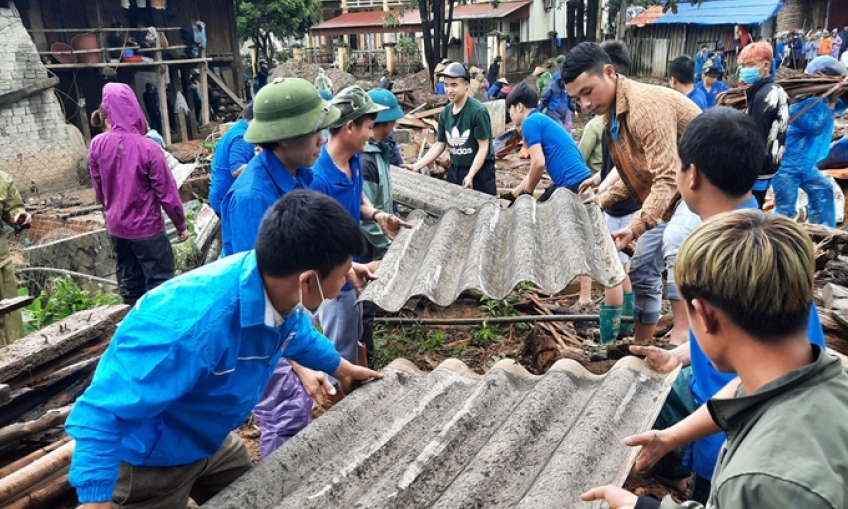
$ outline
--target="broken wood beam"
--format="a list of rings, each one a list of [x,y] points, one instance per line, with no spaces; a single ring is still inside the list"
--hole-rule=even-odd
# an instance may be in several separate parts
[[[126,305],[114,305],[80,312],[17,341],[2,349],[0,357],[0,381],[4,382],[73,350],[105,334],[112,334],[129,309]]]
[[[0,480],[0,505],[4,505],[17,498],[20,494],[69,465],[76,442],[71,441],[45,456],[4,478]]]
[[[22,296],[0,300],[0,316],[5,315],[27,306],[35,300],[35,296]]]
[[[413,115],[415,119],[422,119],[434,117],[438,116],[444,110],[445,106],[435,108],[418,112]]]
[[[0,446],[19,441],[24,438],[64,424],[74,405],[68,405],[61,408],[50,410],[37,420],[21,423],[13,424],[0,429]]]
[[[228,87],[221,77],[218,76],[215,72],[210,69],[207,73],[207,77],[209,78],[220,88],[242,109],[244,109],[245,105],[240,96],[238,95]]]
[[[34,84],[0,95],[0,108],[6,108],[20,101],[38,93],[52,88],[57,86],[60,81],[58,77],[53,77]]]
[[[36,450],[21,458],[0,468],[0,479],[4,478],[11,474],[41,458],[58,449],[72,440],[69,436],[64,436],[64,437],[48,445]]]
[[[848,288],[831,283],[827,283],[822,289],[822,299],[824,306],[828,309],[834,309],[834,303],[848,299]],[[840,307],[837,309],[848,309],[848,307]]]

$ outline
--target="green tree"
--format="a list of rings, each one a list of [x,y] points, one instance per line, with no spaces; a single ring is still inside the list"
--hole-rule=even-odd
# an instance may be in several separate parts
[[[269,58],[273,57],[274,49],[271,39],[272,35],[281,38],[291,36],[299,38],[303,37],[311,26],[318,20],[321,6],[320,0],[235,0],[237,17],[236,21],[239,37],[243,41],[251,40],[260,53]]]

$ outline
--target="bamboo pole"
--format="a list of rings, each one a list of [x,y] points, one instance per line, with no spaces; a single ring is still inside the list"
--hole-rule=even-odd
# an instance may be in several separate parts
[[[0,505],[7,504],[20,494],[70,464],[75,445],[72,441],[14,473],[0,480]]]
[[[72,440],[69,436],[64,436],[59,440],[37,450],[7,465],[0,470],[0,479],[4,478],[11,474],[56,450]]]
[[[35,509],[43,507],[71,489],[69,482],[69,476],[67,473],[50,481],[41,487],[26,494],[12,503],[4,507],[4,509]]]
[[[210,108],[208,82],[208,63],[206,57],[206,48],[202,48],[201,53],[201,58],[203,61],[201,64],[200,83],[201,91],[201,98],[202,106],[201,115],[202,125],[207,125],[210,121]]]

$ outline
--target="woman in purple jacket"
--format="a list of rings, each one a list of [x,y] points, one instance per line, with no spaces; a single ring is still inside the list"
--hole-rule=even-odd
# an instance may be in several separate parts
[[[178,231],[180,243],[188,238],[187,225],[176,183],[160,147],[145,137],[147,123],[133,90],[125,84],[109,83],[104,86],[101,110],[110,130],[93,138],[89,151],[89,168],[96,197],[103,206],[106,223],[117,256],[117,275],[120,293],[125,304],[133,305],[146,292],[174,277],[174,257],[165,230],[165,223],[160,209],[164,209]]]

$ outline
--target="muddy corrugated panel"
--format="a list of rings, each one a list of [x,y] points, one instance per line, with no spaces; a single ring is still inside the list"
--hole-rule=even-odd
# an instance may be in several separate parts
[[[602,507],[579,502],[579,494],[594,486],[608,484],[623,485],[638,451],[623,445],[623,437],[649,430],[660,410],[677,372],[665,377],[650,370],[639,360],[630,356],[618,362],[605,376],[592,375],[573,360],[558,361],[544,376],[534,376],[509,360],[499,362],[484,376],[475,375],[460,361],[448,360],[426,376],[407,361],[396,361],[384,369],[385,379],[360,388],[203,507],[212,509],[331,508],[395,508],[414,509]]]
[[[391,175],[393,200],[410,208],[422,210],[434,216],[442,216],[448,209],[455,208],[466,213],[471,213],[487,203],[496,205],[499,203],[496,197],[471,189],[466,189],[446,181],[394,166],[391,166]]]
[[[496,203],[485,204],[472,215],[453,208],[436,220],[419,211],[413,211],[406,220],[413,225],[412,229],[402,230],[385,256],[377,273],[380,278],[368,285],[360,300],[370,300],[384,310],[396,312],[413,296],[424,296],[441,306],[450,305],[464,290],[475,289],[494,299],[503,299],[521,282],[527,281],[550,293],[561,292],[577,275],[587,275],[603,286],[614,286],[622,281],[625,275],[601,211],[597,206],[585,206],[580,197],[564,189],[555,192],[550,200],[542,204],[528,196],[521,196],[511,209],[501,209]]]

